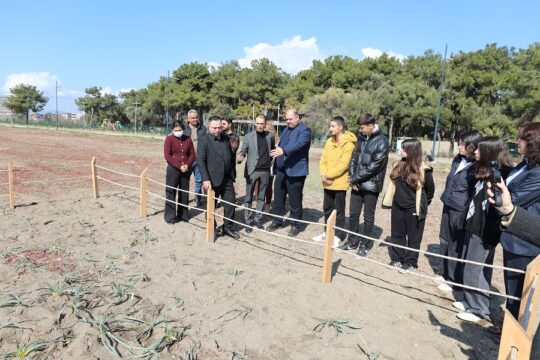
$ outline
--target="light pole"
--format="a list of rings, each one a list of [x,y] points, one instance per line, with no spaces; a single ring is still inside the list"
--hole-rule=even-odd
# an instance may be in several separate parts
[[[181,81],[180,80],[180,79],[173,76],[173,77],[170,76],[170,72],[168,70],[168,76],[167,74],[168,82],[167,102],[167,120],[166,133],[168,132],[169,128],[169,109],[170,97],[172,93],[171,82],[173,80]]]
[[[58,82],[56,79],[55,84],[55,94],[56,112],[56,130],[58,131],[59,125],[59,121],[58,104],[58,88],[62,86],[60,86],[59,87]]]
[[[447,47],[446,43],[444,58],[442,64],[441,80],[438,97],[438,109],[437,111],[435,125],[433,139],[433,144],[431,154],[434,161],[436,157],[435,152],[437,139],[438,127],[440,118],[440,114],[442,105],[442,97],[444,90],[445,84],[444,86],[446,67]]]
[[[142,104],[138,103],[140,102],[135,101],[133,104],[135,107],[135,133],[137,133],[137,107]]]

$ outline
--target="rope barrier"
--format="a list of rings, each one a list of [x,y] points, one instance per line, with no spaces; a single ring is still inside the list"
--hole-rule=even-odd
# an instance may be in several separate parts
[[[505,266],[491,265],[477,262],[469,260],[451,257],[418,249],[416,249],[401,245],[392,243],[382,240],[374,238],[361,234],[355,233],[349,230],[338,227],[335,227],[335,229],[349,234],[362,237],[366,239],[390,246],[399,248],[410,251],[416,252],[422,254],[454,261],[459,262],[466,263],[483,266],[485,267],[507,271],[516,273],[525,274],[525,271],[513,268],[503,267]]]
[[[247,225],[244,224],[235,220],[227,218],[223,215],[213,212],[212,214],[221,218],[232,222],[233,223],[246,227],[253,229],[262,233],[270,234],[270,235],[295,241],[320,246],[324,246],[324,243],[321,243],[310,240],[306,240],[297,238],[289,237],[291,236],[283,235],[278,233],[270,232],[266,230],[257,228],[253,226]]]
[[[9,181],[8,183],[0,183],[0,186],[9,185]]]
[[[265,211],[259,211],[255,209],[249,208],[245,206],[236,204],[220,199],[221,204],[222,203],[231,205],[241,209],[248,210],[257,213],[265,215],[276,218],[279,218],[283,220],[287,220],[291,222],[295,222],[299,223],[315,225],[321,226],[325,226],[325,224],[323,223],[318,223],[305,220],[301,220],[283,216],[278,215],[264,212]]]
[[[448,281],[444,281],[444,282],[454,286],[477,291],[492,295],[498,296],[504,298],[515,300],[521,300],[520,298],[488,290],[477,288],[470,286],[462,284],[452,282]],[[396,268],[384,263],[365,257],[360,256],[355,254],[348,251],[337,248],[335,248],[336,252],[345,253],[350,255],[357,259],[366,261],[381,265],[387,268],[392,270],[396,270]],[[417,272],[407,272],[406,274],[414,275],[420,277],[431,280],[438,280],[438,278],[427,275]],[[438,282],[443,282],[442,280]]]
[[[78,168],[89,167],[89,165],[80,165],[76,166],[68,166],[56,167],[55,165],[55,170],[60,169],[69,169]],[[30,169],[24,168],[20,169],[14,168],[13,171],[31,171],[46,170],[48,169],[40,168],[39,166],[35,166],[37,167]],[[42,164],[44,163],[39,163]],[[1,169],[0,171],[2,171]]]
[[[117,183],[107,179],[100,176],[97,176],[97,178],[112,184],[126,188],[138,191],[141,189],[134,187],[122,184]]]
[[[97,166],[95,167],[101,169],[114,173],[121,175],[130,177],[139,178],[140,176],[141,175],[137,175],[126,173],[121,172],[117,171],[104,167],[98,165],[94,165]]]
[[[27,181],[23,181],[16,183],[19,184],[25,184],[44,183],[55,182],[64,181],[73,180],[77,179],[90,178],[90,176],[79,176],[81,177],[76,177],[60,179],[45,180]]]
[[[177,188],[159,182],[150,178],[147,178],[145,179],[153,183],[163,186],[167,188],[173,189],[179,191],[190,194],[199,195],[205,197],[207,197],[207,194],[199,193],[194,192]]]
[[[155,197],[177,205],[179,205],[183,207],[188,208],[188,210],[192,209],[196,209],[200,211],[201,212],[207,212],[207,210],[206,209],[202,209],[179,203],[165,198],[161,196],[146,190],[146,193]]]
[[[213,215],[229,221],[255,230],[264,233],[270,234],[274,236],[277,236],[296,241],[320,246],[324,246],[324,243],[317,242],[304,240],[266,231],[252,226],[245,225],[237,221],[216,213],[214,211]],[[445,281],[447,283],[455,286],[477,291],[492,295],[515,300],[520,300],[520,298],[508,295],[503,294],[489,290],[482,289],[462,284]],[[332,246],[337,252],[349,254],[350,255],[357,259],[362,260],[368,261],[376,264],[381,265],[389,269],[397,269],[389,265],[366,257],[362,257],[348,251],[343,250],[336,247]],[[406,272],[409,274],[431,280],[436,280],[438,278],[415,272]]]

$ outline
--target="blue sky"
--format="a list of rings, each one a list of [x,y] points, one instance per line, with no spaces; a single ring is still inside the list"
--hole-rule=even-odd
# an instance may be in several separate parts
[[[112,94],[124,89],[144,87],[184,63],[195,61],[219,64],[236,58],[246,65],[252,58],[267,57],[292,74],[309,66],[313,59],[322,59],[331,55],[347,55],[358,59],[386,52],[396,56],[421,55],[427,48],[443,53],[446,42],[451,53],[481,49],[488,43],[524,48],[540,39],[540,27],[538,23],[539,1],[380,1],[286,1],[276,0],[264,2],[242,1],[121,1],[16,0],[3,3],[0,27],[0,94],[7,94],[11,86],[21,82],[35,84],[51,98],[47,109],[53,110],[55,81],[59,81],[59,106],[61,111],[75,111],[74,98],[82,95],[87,86],[101,86]]]

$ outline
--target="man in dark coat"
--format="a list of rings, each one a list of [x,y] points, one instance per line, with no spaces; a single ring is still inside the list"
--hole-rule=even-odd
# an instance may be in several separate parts
[[[349,230],[355,233],[359,232],[359,216],[364,206],[364,224],[363,235],[372,236],[374,225],[376,204],[380,192],[382,191],[388,159],[389,147],[388,139],[375,123],[375,119],[370,113],[363,113],[357,120],[358,130],[356,147],[352,156],[349,168],[350,183],[352,188],[350,200],[349,215]],[[365,238],[360,239],[356,236],[349,235],[348,242],[340,247],[346,250],[353,250],[359,245],[357,254],[365,257],[374,242]]]
[[[233,205],[236,201],[234,186],[234,182],[236,177],[235,160],[231,147],[229,138],[224,134],[222,134],[222,125],[219,117],[213,116],[209,118],[208,127],[208,133],[200,138],[197,150],[197,160],[201,173],[203,190],[208,190],[211,186],[214,191],[216,198],[220,197],[225,201],[229,203],[223,203],[224,215],[223,234],[227,235],[236,239],[240,237],[239,233],[234,230],[232,220],[234,220],[235,209]]]

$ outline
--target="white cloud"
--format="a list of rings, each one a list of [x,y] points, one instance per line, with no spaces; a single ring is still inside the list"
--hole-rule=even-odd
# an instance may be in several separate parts
[[[54,90],[55,86],[55,82],[59,80],[57,76],[53,75],[48,72],[29,72],[25,73],[17,73],[8,75],[4,84],[1,91],[5,94],[10,94],[10,89],[19,84],[34,85],[40,90],[45,92],[49,92],[50,90]]]
[[[288,73],[295,74],[300,71],[308,68],[312,65],[312,61],[318,59],[322,59],[323,56],[316,42],[316,37],[311,37],[310,39],[302,40],[301,36],[297,35],[290,39],[285,39],[281,44],[273,45],[265,43],[259,43],[251,47],[244,47],[245,57],[239,60],[239,64],[243,67],[249,67],[252,60],[256,59],[267,58],[273,62]]]
[[[363,48],[361,51],[363,56],[366,58],[373,58],[375,59],[381,56],[385,53],[389,56],[398,59],[399,61],[403,61],[406,57],[406,56],[393,51],[390,51],[384,52],[379,49],[375,48]]]

